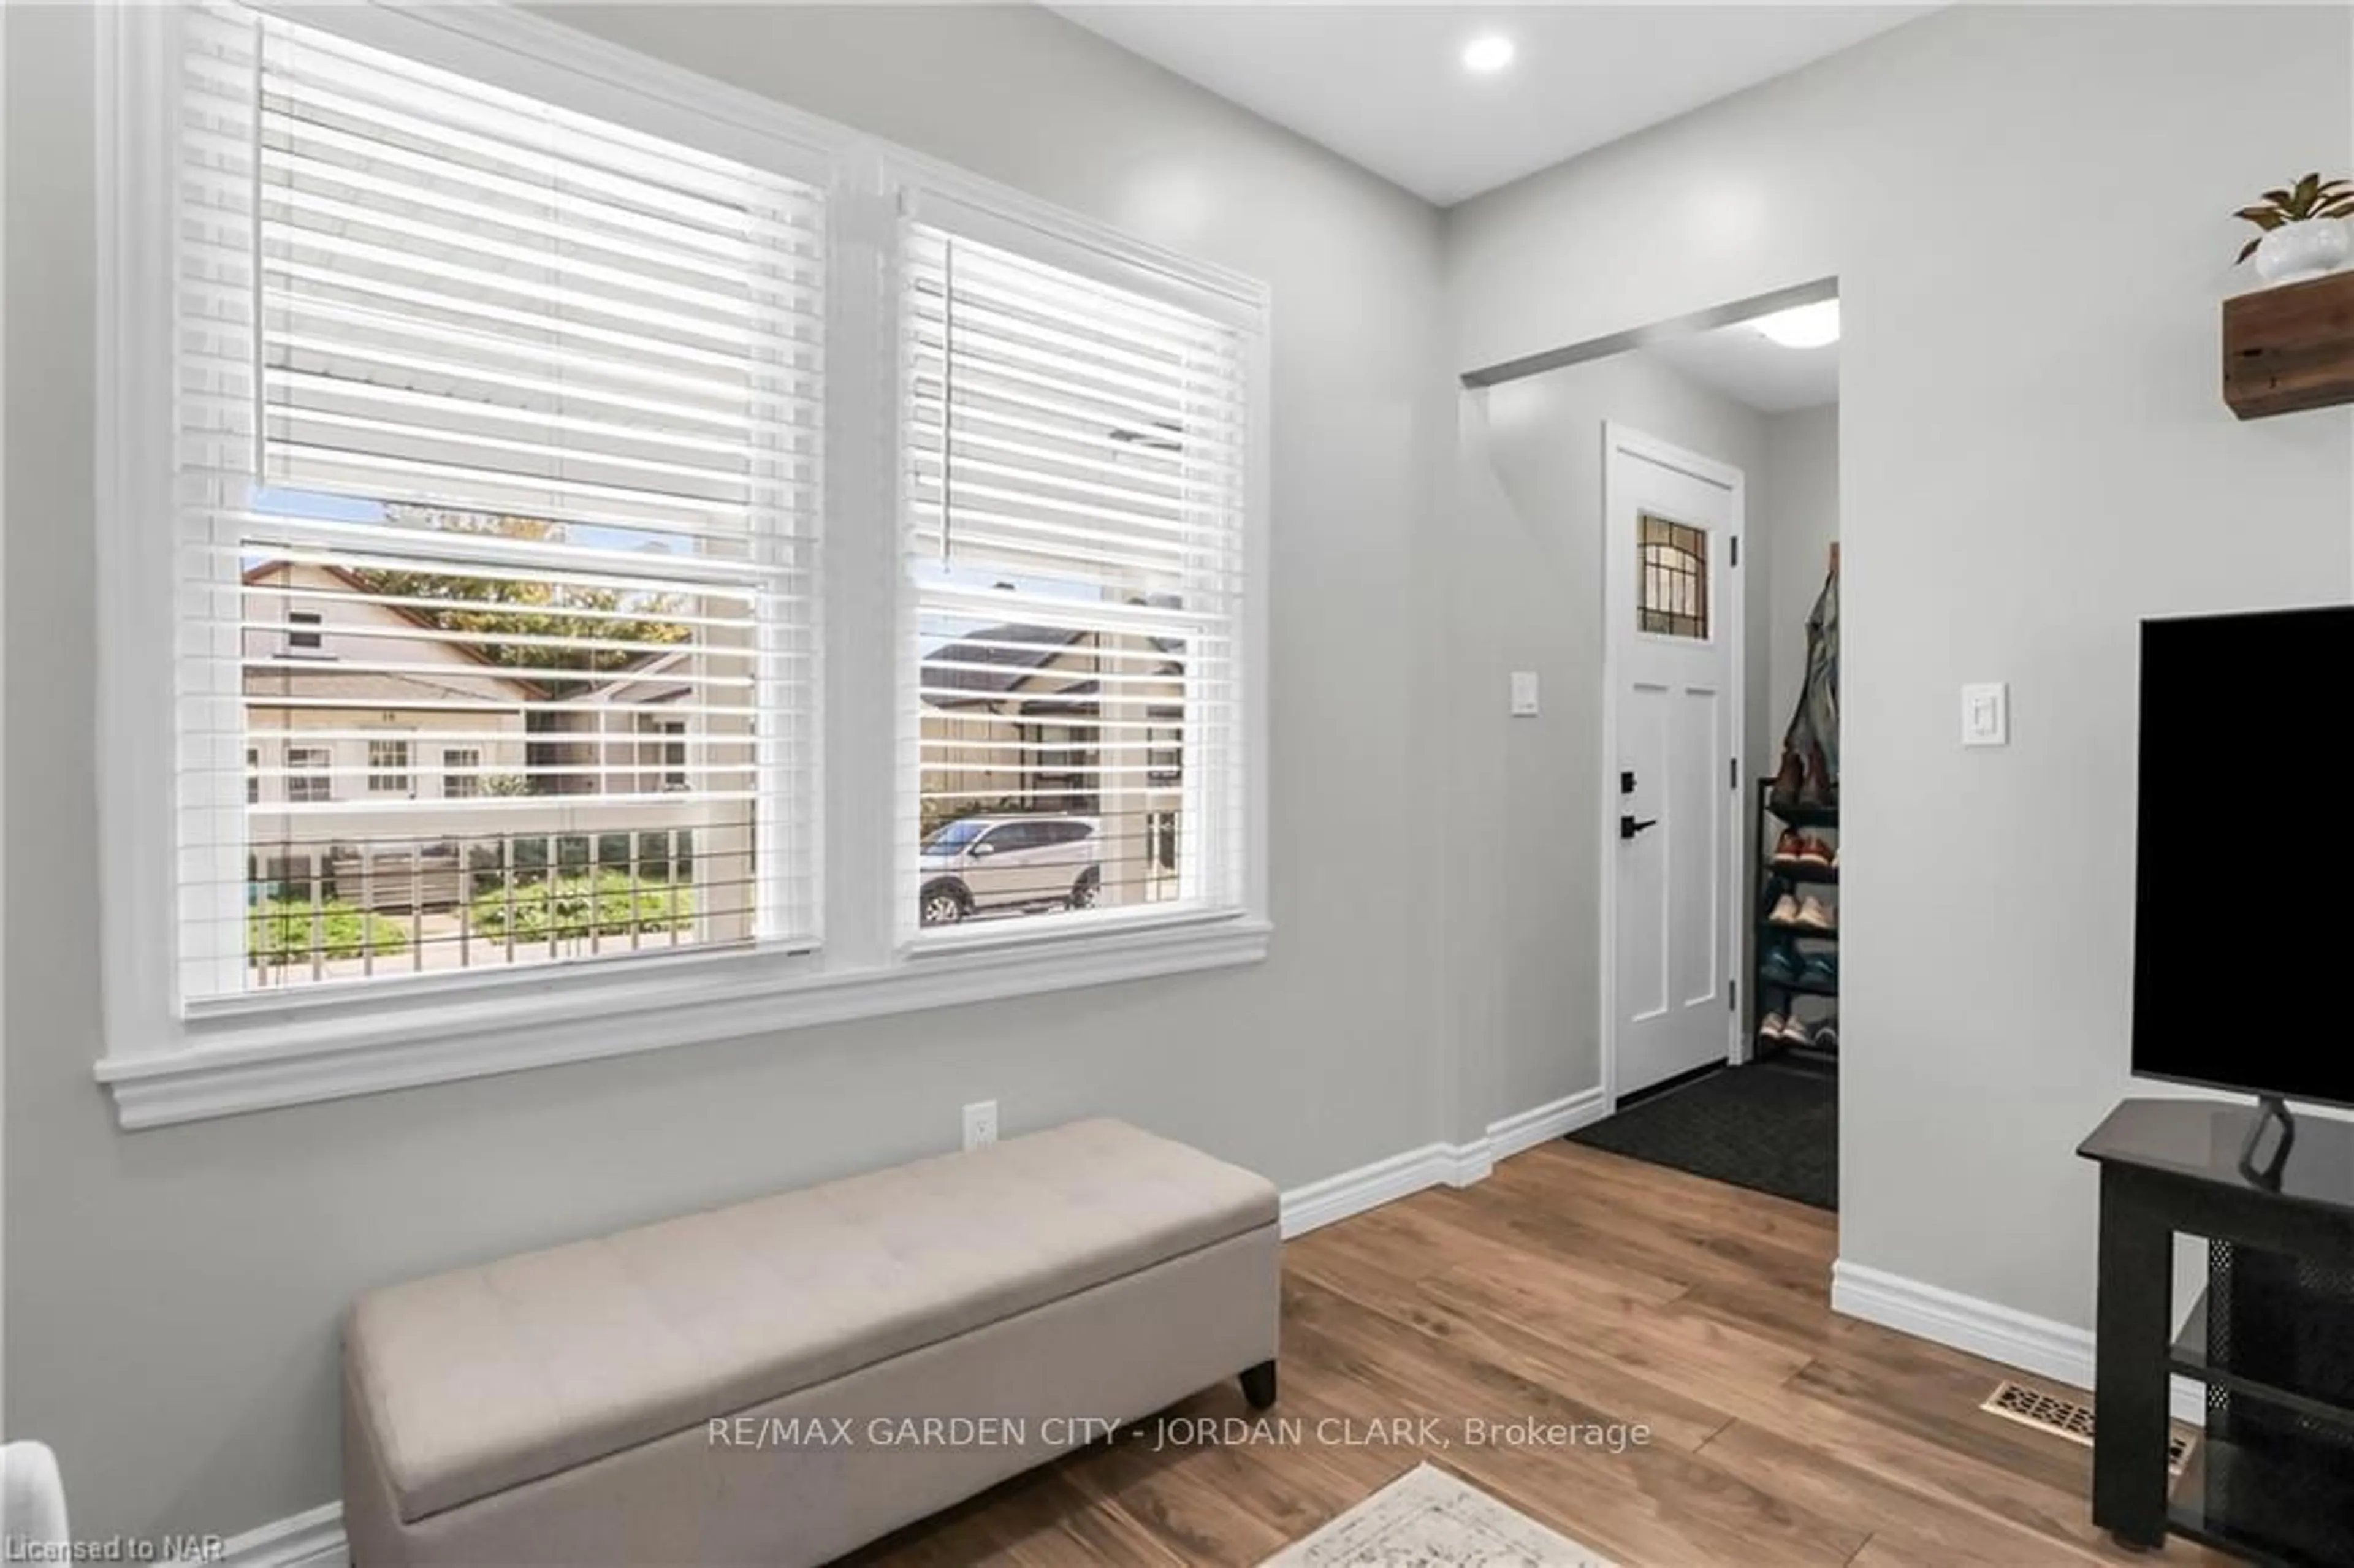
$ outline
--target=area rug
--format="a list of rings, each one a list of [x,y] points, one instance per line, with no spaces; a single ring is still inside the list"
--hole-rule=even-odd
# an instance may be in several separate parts
[[[1773,1061],[1724,1068],[1621,1109],[1618,1114],[1568,1134],[1568,1140],[1829,1210],[1838,1207],[1838,1082],[1835,1070],[1795,1061]]]
[[[1444,1564],[1448,1568],[1616,1568],[1606,1557],[1553,1531],[1495,1498],[1426,1463],[1312,1533],[1267,1560],[1261,1568],[1341,1568],[1345,1565],[1376,1565],[1386,1568]]]

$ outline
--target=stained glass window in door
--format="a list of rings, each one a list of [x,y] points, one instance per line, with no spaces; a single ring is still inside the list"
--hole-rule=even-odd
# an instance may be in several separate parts
[[[1704,530],[1646,514],[1640,515],[1638,525],[1638,627],[1641,632],[1706,640],[1710,635],[1708,534]]]

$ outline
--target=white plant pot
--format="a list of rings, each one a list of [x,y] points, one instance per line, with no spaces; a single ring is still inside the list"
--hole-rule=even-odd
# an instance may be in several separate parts
[[[2253,270],[2266,287],[2306,281],[2331,273],[2346,264],[2350,250],[2347,225],[2341,219],[2319,218],[2289,223],[2265,233],[2253,256]]]

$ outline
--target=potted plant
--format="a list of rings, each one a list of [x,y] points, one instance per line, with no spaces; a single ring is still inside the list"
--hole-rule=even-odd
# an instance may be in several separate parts
[[[2246,262],[2253,255],[2257,276],[2267,286],[2306,281],[2336,270],[2349,260],[2349,238],[2343,219],[2354,213],[2354,185],[2340,179],[2323,181],[2317,172],[2306,175],[2291,188],[2267,191],[2261,204],[2243,208],[2234,215],[2264,231],[2242,249],[2237,260]]]

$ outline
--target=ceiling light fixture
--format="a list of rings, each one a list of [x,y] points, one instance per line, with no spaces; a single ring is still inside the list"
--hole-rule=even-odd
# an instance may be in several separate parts
[[[1823,347],[1838,341],[1840,335],[1840,304],[1835,298],[1779,312],[1757,319],[1752,323],[1762,335],[1782,346],[1799,349]]]
[[[1508,67],[1515,58],[1516,45],[1511,37],[1499,34],[1489,34],[1476,37],[1465,46],[1461,57],[1464,68],[1476,74],[1493,74]]]

